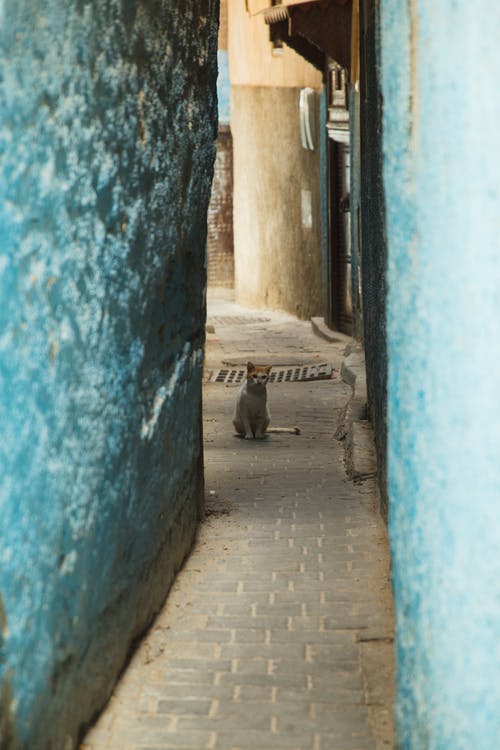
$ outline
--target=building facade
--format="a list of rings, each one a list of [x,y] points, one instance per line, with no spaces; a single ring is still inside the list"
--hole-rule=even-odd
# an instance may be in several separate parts
[[[323,308],[321,239],[320,148],[319,138],[321,74],[291,49],[270,39],[268,26],[260,12],[268,3],[256,1],[247,3],[229,0],[229,60],[231,87],[231,124],[234,154],[234,209],[235,289],[237,301],[250,305],[284,309],[304,318],[321,313]],[[300,98],[302,89],[310,89],[308,119],[311,130],[311,143],[304,145],[301,135]]]
[[[230,120],[230,91],[228,45],[228,0],[221,0],[220,11],[218,45],[218,77],[217,84],[218,106],[218,132],[216,146],[216,157],[208,216],[207,262],[208,276],[208,286],[234,288],[234,250],[233,227],[233,143]]]

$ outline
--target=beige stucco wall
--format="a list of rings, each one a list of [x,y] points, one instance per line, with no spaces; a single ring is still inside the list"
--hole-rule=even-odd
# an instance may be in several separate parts
[[[323,313],[320,215],[320,166],[319,147],[310,152],[301,146],[299,118],[299,88],[283,88],[244,86],[232,86],[232,128],[234,147],[234,226],[236,299],[241,303],[256,307],[267,306],[286,310],[304,318]],[[302,215],[310,200],[310,222]]]
[[[228,24],[228,44],[231,84],[240,86],[247,85],[279,87],[303,87],[308,86],[319,89],[322,84],[321,74],[292,49],[284,46],[278,55],[273,54],[272,44],[269,40],[269,28],[266,24],[263,16],[257,12],[272,5],[270,0],[227,0]]]
[[[218,50],[228,50],[228,0],[220,0],[219,13],[219,23],[218,46]]]

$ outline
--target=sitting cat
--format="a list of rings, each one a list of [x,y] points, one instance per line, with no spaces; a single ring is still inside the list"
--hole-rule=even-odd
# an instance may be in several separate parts
[[[238,393],[233,419],[235,430],[246,439],[263,439],[270,421],[270,416],[267,404],[267,393],[266,386],[272,366],[256,366],[251,362],[247,362],[247,375]]]

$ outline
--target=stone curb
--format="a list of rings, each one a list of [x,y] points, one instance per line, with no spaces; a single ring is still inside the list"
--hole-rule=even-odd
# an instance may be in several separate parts
[[[352,344],[352,337],[337,331],[334,331],[327,326],[323,318],[317,317],[312,317],[311,320],[312,329],[317,335],[326,340],[333,343],[344,343],[348,345]]]
[[[373,429],[368,419],[367,408],[367,389],[364,351],[351,337],[328,328],[323,318],[313,317],[311,321],[312,328],[315,334],[333,343],[346,343],[346,355],[341,366],[341,377],[353,390],[352,396],[345,408],[337,433],[337,438],[345,441],[345,452],[346,470],[349,478],[358,481],[375,476],[377,472],[376,455],[374,445]]]
[[[341,378],[353,388],[353,394],[346,407],[340,438],[345,438],[346,466],[348,475],[351,479],[359,481],[376,475],[377,469],[373,430],[367,414],[367,389],[364,351],[360,348],[349,353],[343,361],[341,372]]]

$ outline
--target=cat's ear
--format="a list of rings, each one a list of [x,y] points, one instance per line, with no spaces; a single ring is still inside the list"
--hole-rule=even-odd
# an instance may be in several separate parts
[[[247,371],[251,371],[255,369],[255,368],[254,364],[250,361],[248,361],[247,364]]]

